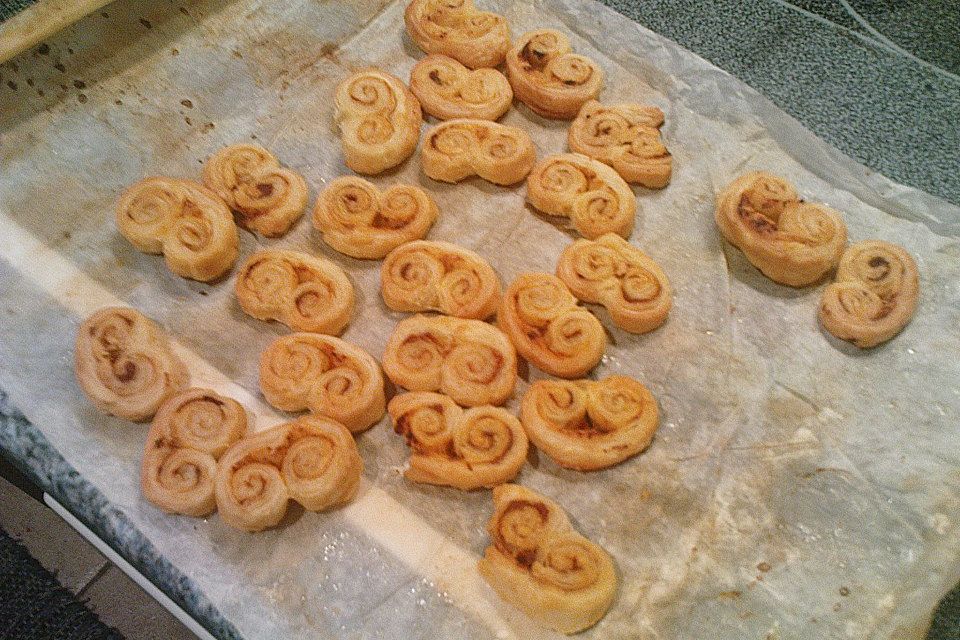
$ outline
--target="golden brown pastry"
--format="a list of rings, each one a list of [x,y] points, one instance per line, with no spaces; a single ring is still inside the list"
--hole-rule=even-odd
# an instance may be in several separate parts
[[[345,504],[352,500],[359,485],[363,464],[352,435],[343,425],[324,417],[305,416],[295,420],[248,436],[233,444],[218,461],[215,486],[216,504],[222,518],[228,525],[247,531],[259,531],[277,525],[286,513],[290,499],[300,503],[307,511],[321,511]]]
[[[411,312],[434,311],[461,318],[484,319],[496,313],[501,293],[500,279],[487,261],[474,252],[451,243],[436,241],[414,241],[398,247],[384,260],[381,271],[381,292],[388,307],[394,310]]]
[[[335,119],[341,131],[343,148],[346,165],[355,172],[366,174],[377,174],[398,165],[410,157],[416,147],[419,138],[422,115],[419,103],[402,81],[394,76],[376,69],[368,69],[354,73],[338,85],[335,94]]]
[[[654,330],[664,323],[672,306],[672,291],[666,275],[651,258],[616,234],[608,233],[593,241],[580,239],[567,246],[561,254],[557,267],[557,275],[580,301],[602,304],[607,309],[616,325],[629,332],[641,334]]]
[[[325,259],[294,251],[274,249],[259,251],[250,256],[239,271],[235,285],[237,299],[245,312],[259,320],[277,320],[295,330],[338,335],[343,331],[349,322],[354,308],[354,289],[343,270],[338,266]]]
[[[605,352],[606,342],[605,332],[599,320],[585,309],[577,305],[577,300],[564,283],[557,277],[543,273],[526,273],[518,276],[504,294],[497,317],[498,325],[509,338],[520,355],[542,370],[552,375],[565,378],[580,378],[596,366]]]
[[[222,149],[209,158],[203,169],[203,182],[238,214],[239,221],[244,227],[268,237],[276,237],[284,234],[302,215],[307,203],[308,193],[305,181],[301,175],[289,169],[282,167],[276,157],[263,147],[253,144],[235,144]]]
[[[752,172],[742,176],[729,185],[718,197],[715,219],[722,234],[729,242],[740,249],[751,263],[772,281],[795,287],[804,287],[819,281],[837,266],[846,243],[847,229],[840,215],[826,206],[802,201],[792,185],[782,178],[763,172]]]
[[[360,348],[335,337],[311,333],[295,333],[276,338],[262,353],[260,361],[260,386],[265,397],[272,406],[285,411],[309,410],[336,420],[355,433],[365,430],[380,420],[385,410],[384,382],[379,365],[372,357]]]
[[[869,348],[891,339],[909,323],[916,310],[919,294],[919,277],[916,262],[902,246],[878,240],[870,240],[854,244],[844,252],[839,264],[835,282],[827,286],[823,294],[818,314],[825,329],[838,338],[850,341],[860,348]]]
[[[247,433],[247,419],[243,407],[233,399],[222,396],[210,390],[193,388],[180,392],[166,400],[155,416],[146,442],[141,469],[141,488],[144,496],[155,505],[167,512],[199,517],[212,513],[216,508],[214,489],[216,462],[227,448]]]
[[[581,471],[592,471],[616,465],[648,447],[660,422],[656,400],[644,385],[632,378],[620,375],[613,375],[598,381],[584,379],[572,381],[560,380],[538,380],[529,387],[521,403],[520,418],[527,435],[537,446],[560,466]]]
[[[616,594],[618,582],[613,562],[607,552],[574,530],[566,514],[558,504],[531,490],[516,484],[504,484],[493,489],[494,513],[487,527],[491,541],[478,565],[479,573],[503,599],[546,628],[572,635],[593,626],[606,614]]]
[[[442,123],[427,132],[421,150],[421,161],[424,172],[432,179],[445,182],[457,182],[474,174],[497,185],[512,185],[522,180],[528,175],[536,160],[536,152],[531,138],[523,130],[483,120],[457,119]]]
[[[404,477],[415,482],[455,487],[464,490],[493,487],[515,478],[526,459],[528,444],[527,437],[519,421],[504,409],[487,405],[463,410],[449,396],[428,392],[413,392],[396,396],[390,402],[388,408],[396,433],[403,435],[413,451]]]
[[[173,352],[167,338],[153,322],[132,308],[109,307],[100,310],[88,317],[79,327],[75,345],[75,374],[81,387],[91,401],[100,411],[133,421],[143,421],[152,417],[163,401],[188,384],[189,374],[185,366]]]
[[[659,108],[630,103],[607,105],[591,100],[584,105],[570,127],[568,134],[568,144],[571,151],[583,154],[609,165],[627,182],[636,183],[648,188],[664,188],[670,181],[672,170],[672,156],[663,144],[660,129],[664,121],[664,114]]]
[[[440,213],[434,199],[421,188],[410,185],[395,184],[381,192],[375,185],[359,177],[344,176],[333,180],[318,198],[313,214],[313,224],[323,235],[323,240],[335,250],[355,258],[368,259],[381,259],[402,243],[424,238]]]
[[[413,67],[410,77],[410,90],[416,96],[425,112],[438,119],[445,120],[461,118],[487,120],[497,120],[511,107],[514,92],[505,76],[496,70],[487,68],[471,70],[456,60],[445,55],[428,55]]]
[[[213,281],[229,271],[236,260],[239,240],[235,223],[227,205],[209,189],[194,181],[163,177],[149,177],[127,188],[117,202],[115,214],[119,231],[136,249],[149,254],[162,254],[169,268],[178,275],[200,281]]]
[[[609,166],[581,154],[567,153],[548,157],[540,161],[531,171],[527,181],[527,199],[535,208],[549,215],[570,218],[575,229],[583,236],[589,239],[595,239],[606,233],[615,233],[627,238],[633,230],[637,205],[633,192],[623,179]]]
[[[510,32],[505,19],[497,14],[477,10],[472,0],[412,0],[405,10],[404,16],[407,32],[418,47],[428,54],[441,54],[451,57],[472,69],[498,66],[503,60],[510,43]]]
[[[516,351],[505,335],[495,327],[482,321],[441,316],[422,316],[418,315],[399,322],[388,342],[383,358],[383,370],[396,385],[411,391],[441,391],[462,406],[501,405],[512,395],[517,375]]]
[[[546,118],[566,120],[573,119],[586,102],[597,97],[602,89],[604,76],[603,71],[596,62],[585,56],[573,53],[569,40],[563,33],[549,28],[527,32],[515,41],[506,56],[507,76],[516,97],[538,114]]]

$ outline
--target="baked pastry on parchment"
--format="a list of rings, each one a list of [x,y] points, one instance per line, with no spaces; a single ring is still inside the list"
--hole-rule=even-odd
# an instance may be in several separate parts
[[[421,149],[421,160],[424,173],[432,179],[445,182],[457,182],[474,175],[498,185],[512,185],[522,180],[528,175],[536,160],[536,150],[530,137],[524,130],[484,120],[457,119],[444,122],[426,132]]]
[[[430,115],[441,120],[465,119],[497,120],[511,107],[514,92],[505,76],[495,69],[486,68],[471,70],[453,58],[441,55],[429,55],[421,60],[413,67],[410,77],[410,89],[418,99],[423,110]]]
[[[510,31],[505,19],[498,14],[477,10],[472,0],[412,0],[405,9],[404,18],[407,32],[418,47],[428,54],[442,54],[455,59],[472,69],[497,66],[502,62],[510,44]]]

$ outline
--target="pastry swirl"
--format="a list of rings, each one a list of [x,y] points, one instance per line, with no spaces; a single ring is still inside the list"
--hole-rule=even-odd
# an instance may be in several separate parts
[[[591,58],[573,53],[569,40],[563,33],[550,29],[541,29],[526,33],[515,40],[506,57],[507,76],[516,97],[541,116],[552,119],[569,120],[575,117],[586,102],[597,97],[602,89],[604,77],[603,70]]]
[[[672,306],[672,292],[669,281],[659,265],[643,252],[615,234],[608,233],[593,241],[580,239],[567,246],[561,254],[557,267],[557,275],[580,301],[603,304],[616,325],[631,333],[644,333],[654,330],[664,323]]]
[[[259,251],[250,256],[240,270],[235,285],[237,300],[246,313],[260,320],[277,320],[295,330],[338,335],[343,331],[349,322],[354,308],[354,289],[343,270],[332,262],[300,252],[276,249]]]
[[[386,305],[393,310],[411,312],[436,311],[444,314],[463,318],[484,319],[496,312],[501,293],[500,279],[488,262],[474,252],[450,243],[437,241],[416,241],[402,245],[388,255],[381,268],[381,292]]]
[[[377,174],[400,164],[412,154],[419,138],[422,115],[419,103],[402,81],[394,76],[376,69],[368,69],[353,73],[337,86],[335,94],[335,120],[340,128],[346,165],[357,173],[368,174]]]
[[[582,108],[571,124],[568,134],[568,144],[571,151],[583,154],[609,165],[627,182],[636,183],[648,188],[663,188],[669,183],[672,171],[672,156],[663,144],[660,129],[664,121],[664,114],[659,108],[634,104],[623,104],[603,105],[591,99]]]
[[[498,14],[477,10],[472,0],[412,0],[406,8],[404,16],[407,32],[419,48],[429,54],[444,54],[473,69],[498,66],[503,60],[510,43],[510,33],[506,20]]]
[[[233,399],[222,396],[210,390],[193,388],[178,393],[165,401],[155,416],[146,442],[141,469],[141,488],[144,496],[155,505],[167,512],[199,517],[212,513],[216,508],[214,489],[217,460],[227,448],[247,433],[247,419],[243,407]]]
[[[404,436],[412,452],[405,478],[415,482],[455,487],[464,490],[493,487],[515,478],[526,459],[528,444],[527,437],[519,421],[504,409],[487,405],[463,410],[448,396],[427,392],[412,392],[396,396],[390,402],[388,408],[396,433]]]
[[[819,281],[837,266],[846,243],[847,229],[840,215],[826,206],[802,201],[792,185],[782,178],[763,172],[752,172],[742,176],[729,185],[719,196],[715,216],[718,227],[725,238],[744,253],[748,260],[766,276],[776,282],[795,287],[804,287]]]
[[[869,348],[889,340],[901,331],[911,320],[916,310],[919,294],[919,276],[916,262],[902,246],[877,240],[870,240],[857,243],[847,248],[840,260],[835,282],[826,287],[820,303],[819,316],[824,327],[837,338],[850,341],[858,347]]]
[[[428,55],[413,67],[410,77],[410,89],[417,98],[425,112],[441,120],[462,119],[496,120],[509,110],[513,97],[513,91],[505,76],[495,69],[486,68],[471,70],[453,58],[442,55]]]
[[[498,313],[498,324],[516,348],[517,352],[535,366],[552,375],[565,378],[581,377],[597,365],[605,352],[606,342],[605,332],[598,319],[578,304],[576,299],[560,278],[544,273],[526,273],[518,276],[504,294]]]
[[[189,374],[185,366],[173,352],[167,338],[153,322],[132,308],[108,307],[100,310],[88,317],[79,327],[75,345],[75,374],[82,389],[96,407],[105,413],[134,421],[143,421],[152,417],[164,401],[188,383]]]
[[[308,511],[322,511],[347,503],[353,499],[359,485],[363,464],[352,435],[344,426],[332,420],[317,416],[305,416],[296,420],[244,437],[229,448],[218,461],[215,484],[216,504],[222,518],[228,525],[247,531],[258,531],[275,526],[283,519],[291,499],[299,503]]]
[[[633,230],[637,206],[635,197],[629,186],[611,167],[581,154],[569,153],[547,157],[534,166],[527,180],[527,201],[536,208],[549,215],[570,218],[575,229],[583,236],[589,239],[595,239],[606,233],[615,233],[627,238]]]
[[[305,181],[301,175],[282,166],[274,155],[259,145],[251,144],[235,144],[222,149],[209,158],[203,169],[203,182],[238,214],[239,223],[248,229],[268,237],[276,237],[284,234],[302,215],[307,203],[308,193]]]
[[[446,182],[457,182],[473,175],[498,185],[512,185],[522,180],[528,175],[536,160],[536,152],[530,136],[523,130],[483,120],[458,119],[447,121],[436,126],[426,134],[421,150],[422,167],[427,176],[435,180]]]
[[[591,471],[609,467],[637,454],[649,446],[659,423],[659,413],[656,401],[644,385],[630,377],[613,375],[599,381],[587,380],[538,380],[529,387],[521,402],[520,416],[524,429],[531,440],[560,466],[581,471]]]
[[[567,634],[577,633],[594,625],[606,614],[616,594],[618,583],[613,562],[607,552],[575,531],[563,509],[556,503],[520,485],[506,484],[493,489],[494,513],[487,526],[491,541],[478,565],[479,573],[503,599],[543,626]]]
[[[232,268],[238,253],[238,233],[230,211],[226,204],[210,190],[195,181],[163,177],[148,177],[127,188],[117,201],[115,212],[116,222],[120,232],[136,249],[149,254],[162,254],[170,270],[183,277],[205,282],[217,279]]]
[[[389,340],[383,358],[383,370],[396,385],[411,391],[441,391],[462,406],[501,405],[512,395],[517,375],[516,351],[505,335],[495,327],[482,321],[441,316],[423,316],[418,315],[400,321]]]
[[[270,405],[285,411],[310,411],[330,418],[342,424],[355,433],[365,430],[380,420],[385,410],[384,381],[378,363],[362,349],[338,338],[312,333],[296,333],[276,338],[261,354],[259,370],[261,390]]]
[[[402,243],[424,238],[440,213],[434,199],[424,190],[412,185],[395,184],[381,192],[373,183],[358,177],[344,176],[333,180],[318,198],[313,214],[313,224],[323,235],[323,240],[330,246],[341,253],[360,259],[381,259]]]

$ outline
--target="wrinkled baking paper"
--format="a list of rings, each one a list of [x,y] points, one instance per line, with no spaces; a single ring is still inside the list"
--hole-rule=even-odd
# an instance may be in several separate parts
[[[514,34],[549,26],[569,33],[576,51],[595,58],[608,74],[602,99],[659,105],[666,113],[665,139],[676,160],[672,185],[658,192],[636,189],[640,207],[632,241],[656,259],[670,277],[676,298],[667,324],[647,336],[624,334],[596,307],[610,334],[610,348],[594,375],[630,374],[647,384],[660,402],[663,422],[649,451],[615,468],[588,474],[566,471],[534,451],[518,481],[563,503],[580,531],[610,551],[617,564],[622,587],[608,615],[583,638],[921,638],[931,607],[960,577],[960,451],[956,445],[960,404],[960,209],[871,173],[826,145],[744,85],[694,55],[590,0],[502,4]],[[333,86],[351,70],[374,64],[405,79],[421,54],[404,33],[401,3],[214,1],[193,4],[187,13],[143,1],[111,5],[112,19],[62,37],[88,39],[88,103],[67,99],[39,113],[22,107],[3,116],[0,247],[0,385],[75,469],[102,491],[246,638],[414,638],[551,637],[497,598],[475,573],[492,507],[490,494],[414,485],[401,477],[409,450],[385,420],[357,439],[365,464],[365,486],[353,505],[331,514],[293,512],[280,528],[254,535],[231,530],[214,515],[204,520],[164,515],[140,497],[137,474],[147,427],[102,416],[84,399],[72,375],[72,343],[80,319],[104,304],[130,304],[160,322],[177,341],[197,383],[241,399],[261,429],[282,420],[258,394],[258,353],[287,328],[242,314],[232,292],[232,278],[211,286],[176,277],[159,258],[136,252],[114,229],[111,206],[123,187],[150,173],[198,178],[201,160],[221,146],[254,138],[304,175],[314,193],[346,171],[331,116]],[[841,210],[853,241],[876,237],[901,243],[918,259],[922,299],[912,324],[890,343],[866,352],[831,338],[818,327],[816,311],[823,285],[795,290],[765,280],[737,251],[721,242],[712,217],[715,195],[735,175],[762,168],[787,176],[804,196]],[[500,188],[475,179],[448,186],[425,178],[416,155],[396,171],[373,179],[380,186],[409,181],[430,190],[443,212],[429,238],[454,241],[486,256],[506,283],[525,270],[551,271],[572,235],[524,206],[524,187]],[[326,256],[345,268],[357,288],[357,312],[344,337],[379,357],[400,314],[387,310],[378,295],[379,262],[347,259],[324,245],[305,217],[284,239],[264,240],[242,231],[241,260],[259,246],[298,248]],[[564,151],[567,123],[546,121],[517,105],[503,121],[531,132],[540,156]],[[123,26],[148,13],[153,28],[134,39]],[[540,372],[531,368],[523,375],[509,409]]]

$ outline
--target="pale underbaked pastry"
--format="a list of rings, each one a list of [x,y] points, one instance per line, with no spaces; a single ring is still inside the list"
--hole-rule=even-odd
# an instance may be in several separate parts
[[[567,153],[544,158],[534,166],[527,180],[527,201],[537,209],[549,215],[570,218],[575,229],[583,236],[589,239],[595,239],[606,233],[615,233],[627,238],[633,230],[637,206],[634,193],[622,178],[609,166],[581,154]]]
[[[588,57],[573,53],[569,40],[563,33],[550,29],[541,29],[525,33],[515,41],[506,56],[507,75],[515,96],[538,114],[546,118],[566,120],[573,119],[586,102],[597,97],[602,89],[604,74],[598,64]]]
[[[484,319],[496,313],[501,293],[500,279],[487,261],[474,252],[450,243],[438,241],[415,241],[400,246],[388,255],[381,268],[381,292],[386,305],[393,310],[412,312],[435,311],[448,315],[464,318]]]
[[[412,451],[409,466],[404,475],[410,481],[453,487],[464,490],[493,487],[515,478],[526,459],[528,448],[527,437],[519,421],[505,409],[488,405],[462,410],[449,396],[428,392],[412,392],[396,396],[390,402],[388,408],[396,433],[403,435]]]
[[[457,182],[474,174],[497,185],[512,185],[522,180],[528,175],[536,160],[536,151],[530,136],[523,130],[484,120],[458,119],[441,123],[426,133],[421,149],[421,161],[424,172],[432,179],[445,182]]]
[[[218,461],[215,486],[216,503],[221,517],[228,525],[247,531],[258,531],[275,526],[283,519],[291,499],[301,504],[307,511],[321,511],[345,504],[352,500],[359,486],[363,463],[351,433],[341,424],[321,416],[306,416],[244,437],[229,448]]]
[[[313,224],[322,234],[323,240],[337,251],[355,258],[368,259],[381,259],[400,244],[425,237],[440,213],[434,199],[423,189],[411,185],[395,184],[382,191],[372,183],[359,177],[343,176],[332,181],[319,197],[313,212]]]
[[[568,130],[568,144],[571,151],[584,154],[611,166],[627,182],[636,183],[648,188],[664,188],[670,181],[672,170],[672,156],[663,144],[660,129],[664,121],[664,114],[659,108],[631,103],[604,105],[594,100],[585,103]]]
[[[209,158],[203,168],[203,182],[235,211],[242,226],[268,237],[276,237],[284,234],[302,215],[307,203],[308,195],[306,182],[300,174],[281,166],[276,157],[263,147],[253,144],[235,144],[222,149]]]
[[[715,218],[720,231],[727,240],[740,249],[751,263],[772,281],[795,287],[804,287],[819,281],[837,266],[846,243],[847,229],[840,215],[826,206],[802,201],[792,185],[782,178],[763,172],[751,172],[735,180],[718,197]]]
[[[597,365],[605,352],[607,338],[599,320],[584,308],[577,305],[577,300],[564,283],[555,276],[543,273],[526,273],[518,276],[504,294],[497,317],[498,325],[509,338],[520,355],[542,370],[552,375],[565,378],[580,378]]]
[[[654,330],[664,323],[672,306],[672,291],[669,281],[659,265],[643,252],[616,234],[608,233],[594,241],[579,239],[566,247],[559,258],[556,274],[582,302],[603,304],[617,326],[631,333],[644,333]]]
[[[546,628],[572,635],[593,626],[604,616],[615,598],[618,582],[613,562],[607,552],[574,530],[567,515],[557,503],[520,485],[506,484],[493,489],[494,513],[487,526],[491,541],[478,565],[479,573],[500,597]]]
[[[510,43],[510,31],[505,19],[498,14],[476,10],[473,0],[412,0],[406,8],[404,15],[407,32],[418,47],[428,54],[441,54],[451,57],[472,69],[498,66],[503,60]]]
[[[599,470],[617,464],[648,447],[659,424],[659,413],[656,400],[644,385],[632,378],[620,375],[613,375],[600,380],[538,380],[529,387],[521,402],[520,418],[527,435],[537,446],[560,466],[581,471]]]
[[[236,401],[207,389],[192,388],[182,391],[167,399],[156,414],[147,437],[141,468],[141,491],[148,500],[166,512],[201,517],[212,513],[216,508],[214,489],[216,462],[227,448],[247,433],[247,418],[243,407]]]
[[[402,81],[394,76],[376,69],[369,69],[353,73],[337,86],[335,94],[335,119],[341,131],[343,149],[346,166],[361,174],[377,174],[398,165],[407,159],[415,149],[419,138],[422,115],[419,103]]]
[[[185,366],[173,352],[166,336],[151,320],[132,308],[109,307],[100,310],[88,317],[79,327],[75,345],[75,374],[81,387],[91,401],[100,411],[133,421],[143,421],[153,416],[163,401],[188,384],[189,374]]]
[[[419,315],[399,321],[389,340],[383,358],[383,370],[396,385],[411,391],[441,391],[462,406],[501,405],[512,395],[517,375],[516,351],[508,338],[499,329],[482,321],[441,316],[423,316]]]
[[[419,61],[413,68],[410,77],[410,90],[418,99],[423,110],[430,115],[442,120],[462,118],[486,120],[497,120],[511,107],[513,92],[505,76],[495,69],[486,68],[471,70],[453,58],[442,55],[430,55]]]
[[[338,335],[346,328],[353,312],[355,297],[353,286],[342,269],[328,260],[295,251],[274,249],[259,251],[250,256],[239,271],[235,285],[237,299],[245,312],[259,320],[277,320],[295,330]]]
[[[916,310],[919,294],[919,276],[916,262],[902,246],[878,240],[870,240],[853,244],[842,255],[834,282],[825,288],[820,304],[819,317],[825,329],[838,338],[850,341],[860,348],[869,348],[891,339],[909,323]]]
[[[148,177],[128,187],[118,199],[115,212],[118,230],[136,249],[149,254],[162,254],[170,270],[183,277],[205,282],[215,280],[231,269],[237,258],[239,238],[232,214],[226,204],[214,193],[199,183],[190,180],[162,177]]]
[[[261,354],[259,370],[261,390],[270,405],[285,411],[309,410],[337,421],[355,433],[365,430],[380,420],[385,411],[384,380],[378,363],[362,349],[338,338],[312,333],[295,333],[276,338]]]

